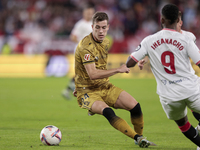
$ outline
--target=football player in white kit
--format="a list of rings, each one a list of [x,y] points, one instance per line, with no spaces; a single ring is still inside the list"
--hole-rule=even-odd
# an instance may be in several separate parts
[[[194,41],[196,44],[196,38],[194,34],[192,33],[181,29],[183,24],[183,22],[181,18],[182,14],[180,10],[179,12],[179,23],[178,21],[176,30],[182,34],[188,37]],[[192,110],[193,115],[199,123],[198,124],[196,128],[200,133],[200,114],[193,111]],[[146,55],[146,57],[138,62],[138,65],[141,71],[143,68],[144,64],[148,62],[148,58]],[[200,150],[200,148],[198,149]]]
[[[199,77],[195,75],[190,63],[190,57],[194,63],[200,67],[200,55],[199,50],[195,43],[188,37],[183,35],[176,31],[176,27],[179,20],[179,10],[177,6],[172,4],[167,4],[162,8],[162,12],[161,23],[164,28],[160,31],[143,39],[136,51],[131,54],[128,59],[126,63],[127,67],[134,67],[138,61],[142,59],[146,56],[148,56],[150,61],[152,71],[156,79],[157,85],[157,94],[159,95],[160,101],[165,112],[168,118],[175,121],[184,135],[194,143],[198,146],[200,146],[200,137],[198,132],[189,122],[187,116],[187,107],[196,112],[200,114],[200,85],[198,81]]]
[[[89,4],[83,8],[83,18],[78,21],[74,26],[74,27],[71,32],[70,37],[70,39],[74,42],[78,44],[78,42],[84,38],[86,36],[92,32],[92,26],[91,28],[92,22],[92,17],[95,11],[93,5]],[[71,96],[70,96],[73,91],[74,91],[75,87],[74,78],[72,78],[66,88],[62,91],[62,95],[68,100],[70,100]]]

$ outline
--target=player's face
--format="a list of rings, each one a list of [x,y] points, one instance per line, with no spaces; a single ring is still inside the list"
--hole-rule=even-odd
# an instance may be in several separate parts
[[[107,20],[103,20],[105,21],[94,22],[93,26],[92,24],[93,33],[92,31],[94,39],[97,41],[102,42],[107,34],[107,32],[109,28],[109,26]]]

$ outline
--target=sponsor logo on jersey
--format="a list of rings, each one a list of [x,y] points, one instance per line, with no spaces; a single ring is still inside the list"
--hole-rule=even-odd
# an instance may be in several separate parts
[[[166,80],[161,80],[161,81],[165,86],[167,82]]]
[[[164,85],[169,84],[177,84],[191,79],[188,78],[186,77],[183,78],[181,78],[177,80],[171,80],[173,81],[165,80],[161,80],[161,81]]]
[[[85,54],[84,59],[87,61],[91,60],[90,59],[90,54]]]
[[[137,51],[141,48],[141,44],[134,50]]]

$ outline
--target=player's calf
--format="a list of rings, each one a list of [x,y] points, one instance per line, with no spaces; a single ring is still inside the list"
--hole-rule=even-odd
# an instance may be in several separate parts
[[[199,133],[188,121],[185,125],[181,126],[179,126],[180,129],[183,134],[194,143],[198,146],[200,146],[200,138]]]
[[[155,144],[154,143],[147,140],[142,136],[138,135],[128,124],[126,121],[119,117],[115,115],[114,111],[110,108],[108,107],[103,110],[103,116],[107,118],[107,119],[114,128],[115,128],[126,135],[130,137],[136,141],[137,141],[138,145],[143,148],[148,147],[150,145],[154,145],[155,147]]]
[[[115,115],[115,112],[110,108],[108,107],[104,109],[103,112],[103,116],[107,118],[107,119],[113,127],[121,132],[126,135],[132,138],[133,140],[134,138],[137,134],[128,124],[126,121],[119,117]]]
[[[142,111],[139,102],[135,107],[130,110],[129,109],[131,116],[131,121],[134,127],[135,132],[140,135],[143,135],[143,128],[144,124]]]

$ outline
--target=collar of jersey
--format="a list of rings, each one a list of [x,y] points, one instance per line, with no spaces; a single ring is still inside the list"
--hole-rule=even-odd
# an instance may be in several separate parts
[[[168,28],[164,28],[161,30],[166,30],[178,32],[176,30]]]
[[[102,43],[104,41],[100,42],[96,41],[94,38],[92,32],[91,35],[94,41],[98,43]]]

